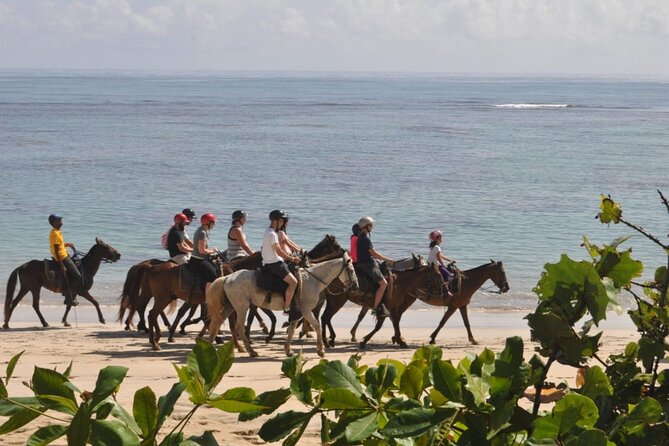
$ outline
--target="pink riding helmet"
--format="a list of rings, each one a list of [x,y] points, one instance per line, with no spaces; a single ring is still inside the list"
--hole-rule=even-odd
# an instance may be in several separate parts
[[[435,242],[442,236],[442,232],[439,230],[434,230],[430,232],[429,237],[430,241]]]

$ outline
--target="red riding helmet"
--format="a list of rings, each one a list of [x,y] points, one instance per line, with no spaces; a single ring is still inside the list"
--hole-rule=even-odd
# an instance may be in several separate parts
[[[181,213],[174,215],[174,222],[177,223],[182,223],[186,224],[189,223],[189,219],[188,218],[185,214]]]
[[[206,213],[201,216],[201,222],[204,226],[204,224],[215,223],[216,221],[216,217],[211,213]]]
[[[435,242],[442,236],[442,232],[439,230],[434,230],[430,232],[429,237],[430,241]]]

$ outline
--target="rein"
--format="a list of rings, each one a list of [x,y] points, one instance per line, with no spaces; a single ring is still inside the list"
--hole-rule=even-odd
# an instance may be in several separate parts
[[[86,257],[92,257],[96,260],[98,260],[102,263],[108,263],[106,264],[114,263],[112,260],[101,256],[98,258],[89,253],[85,253],[81,251],[77,250],[73,248],[76,258],[82,260]]]
[[[307,269],[304,269],[305,272],[317,280],[317,281],[326,286],[326,290],[330,291],[328,289],[331,283],[327,283]],[[347,267],[345,260],[342,264],[341,270],[339,271],[335,277],[339,277],[341,274],[346,268]],[[347,291],[352,287],[352,282],[351,285],[350,285],[343,290],[341,294],[342,294]],[[350,278],[350,272],[349,274],[349,280]]]

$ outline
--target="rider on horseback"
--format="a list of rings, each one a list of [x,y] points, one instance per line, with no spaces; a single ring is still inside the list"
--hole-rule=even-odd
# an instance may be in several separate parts
[[[216,269],[209,259],[210,255],[216,253],[216,250],[208,248],[209,232],[213,227],[217,218],[212,213],[207,213],[201,216],[201,226],[195,231],[193,239],[194,246],[189,264],[193,265],[194,269],[201,274],[204,284],[202,291],[205,295],[211,284],[218,276]]]
[[[185,232],[185,227],[188,223],[188,218],[184,213],[175,214],[174,221],[174,225],[169,229],[167,240],[167,246],[171,260],[180,265],[188,262],[191,253],[193,249],[188,243]]]
[[[288,286],[285,293],[284,313],[289,314],[291,309],[291,303],[298,283],[296,278],[289,270],[285,262],[289,262],[297,264],[300,262],[299,257],[294,257],[281,246],[277,232],[282,226],[283,219],[288,219],[288,214],[280,210],[273,210],[269,215],[270,225],[264,233],[261,253],[262,257],[263,267],[266,271],[286,282]]]
[[[437,264],[446,286],[448,297],[452,297],[453,296],[450,290],[450,283],[454,275],[443,262],[446,261],[451,265],[456,263],[456,261],[447,257],[442,253],[440,245],[442,241],[442,232],[439,230],[434,230],[429,233],[430,245],[430,252],[428,258],[428,263],[433,265]]]
[[[54,260],[60,264],[61,269],[63,276],[66,280],[67,288],[64,292],[65,300],[64,305],[77,306],[78,304],[76,297],[82,279],[81,274],[74,262],[67,253],[66,247],[74,248],[73,243],[65,243],[60,229],[62,226],[62,217],[56,214],[52,214],[47,218],[52,227],[52,229],[49,235],[50,250]]]
[[[253,251],[247,242],[245,234],[243,230],[243,226],[246,222],[247,216],[246,212],[242,210],[235,210],[232,215],[232,225],[228,233],[228,239],[227,260],[230,261],[253,254]]]
[[[374,249],[370,236],[373,227],[374,221],[372,217],[367,216],[359,219],[358,226],[360,231],[357,242],[357,248],[358,268],[366,272],[371,279],[378,284],[374,300],[373,313],[385,316],[391,316],[385,305],[381,302],[384,296],[384,293],[388,284],[380,269],[378,260],[385,261],[390,267],[395,262],[391,259],[384,256]]]
[[[284,213],[284,217],[282,217],[281,222],[280,228],[276,231],[279,239],[279,242],[284,251],[291,254],[301,252],[302,248],[290,239],[287,235],[287,227],[290,217],[287,213]]]
[[[186,208],[181,211],[182,215],[183,214],[187,217],[187,221],[185,224],[183,232],[184,232],[185,240],[189,247],[193,249],[193,243],[188,234],[186,226],[190,225],[195,218],[196,216],[195,212],[191,209],[190,208]]]

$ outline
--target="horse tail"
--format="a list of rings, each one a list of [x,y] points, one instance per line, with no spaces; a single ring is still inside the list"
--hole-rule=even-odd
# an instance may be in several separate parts
[[[227,299],[224,286],[226,280],[226,276],[216,279],[211,285],[206,295],[207,314],[209,319],[209,325],[210,339],[213,341],[217,334],[223,321],[222,315]]]
[[[19,269],[22,267],[18,267],[12,272],[10,276],[7,284],[5,304],[4,309],[4,313],[5,317],[8,315],[11,308],[11,304],[12,302],[15,289],[17,282]]]
[[[148,269],[152,267],[152,265],[147,263],[140,263],[130,268],[124,283],[118,317],[118,321],[122,321],[126,309],[129,310],[131,317],[136,311],[136,301],[138,298],[145,275]]]

